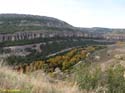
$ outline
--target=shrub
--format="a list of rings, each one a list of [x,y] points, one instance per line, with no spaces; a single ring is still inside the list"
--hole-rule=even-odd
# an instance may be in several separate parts
[[[101,77],[101,71],[99,67],[93,68],[92,69],[90,65],[92,64],[90,63],[84,63],[82,64],[81,64],[77,67],[75,69],[75,73],[76,79],[78,84],[81,89],[85,89],[89,90],[97,88],[99,84],[99,81]]]
[[[74,69],[75,73],[75,79],[77,82],[80,88],[81,89],[89,91],[96,91],[96,93],[104,93],[102,92],[110,93],[125,93],[125,74],[124,76],[125,69],[122,65],[118,64],[119,63],[112,65],[109,69],[108,67],[106,71],[102,71],[99,65],[92,63],[82,63],[79,65]],[[100,90],[101,92],[99,92]]]
[[[108,81],[107,79],[108,83],[108,89],[109,93],[125,93],[125,81],[124,74],[125,68],[120,65],[115,65],[117,66],[114,66],[107,71]]]

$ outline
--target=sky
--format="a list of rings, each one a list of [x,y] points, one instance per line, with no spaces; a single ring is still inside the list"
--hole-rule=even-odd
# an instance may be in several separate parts
[[[61,20],[65,21],[74,26],[79,27],[99,27],[118,28],[125,28],[125,0],[0,0],[0,13],[10,13],[27,14],[31,14],[36,15],[47,16],[57,18]]]

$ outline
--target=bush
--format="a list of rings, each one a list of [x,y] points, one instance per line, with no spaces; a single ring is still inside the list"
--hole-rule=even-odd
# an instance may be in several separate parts
[[[94,63],[83,63],[79,65],[74,69],[75,71],[75,79],[77,82],[80,88],[81,89],[89,91],[91,90],[92,91],[96,91],[96,93],[104,93],[102,92],[110,93],[125,93],[125,77],[124,75],[125,69],[122,65],[118,64],[115,64],[111,66],[106,71],[102,71],[99,65],[97,67],[97,63],[95,66]],[[99,92],[100,90],[101,92]]]
[[[120,65],[116,65],[118,66],[115,66],[111,68],[107,71],[108,81],[108,87],[109,93],[125,93],[125,81],[124,74],[125,68]]]
[[[90,65],[92,64],[90,63],[84,63],[82,64],[81,64],[77,67],[75,69],[75,73],[76,79],[78,84],[81,89],[85,89],[89,90],[97,88],[99,84],[99,81],[101,77],[101,71],[99,67],[93,68],[92,69]]]

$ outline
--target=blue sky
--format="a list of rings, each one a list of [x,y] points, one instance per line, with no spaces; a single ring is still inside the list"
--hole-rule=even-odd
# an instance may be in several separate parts
[[[125,11],[124,13],[125,7],[125,0],[0,0],[0,13],[11,13],[30,14],[46,16],[54,17],[65,21],[69,23],[74,26],[81,27],[101,27],[120,28],[125,28]]]

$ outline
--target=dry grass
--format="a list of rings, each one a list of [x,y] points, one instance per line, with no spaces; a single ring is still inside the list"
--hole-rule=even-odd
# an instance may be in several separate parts
[[[0,64],[0,90],[7,89],[5,90],[15,89],[22,90],[18,93],[80,93],[80,91],[79,91],[77,86],[75,84],[71,84],[71,83],[64,81],[66,82],[62,81],[57,81],[53,80],[53,83],[50,83],[49,79],[50,78],[46,76],[42,71],[38,71],[30,74],[20,74],[12,70],[9,67],[5,66],[1,66]]]

